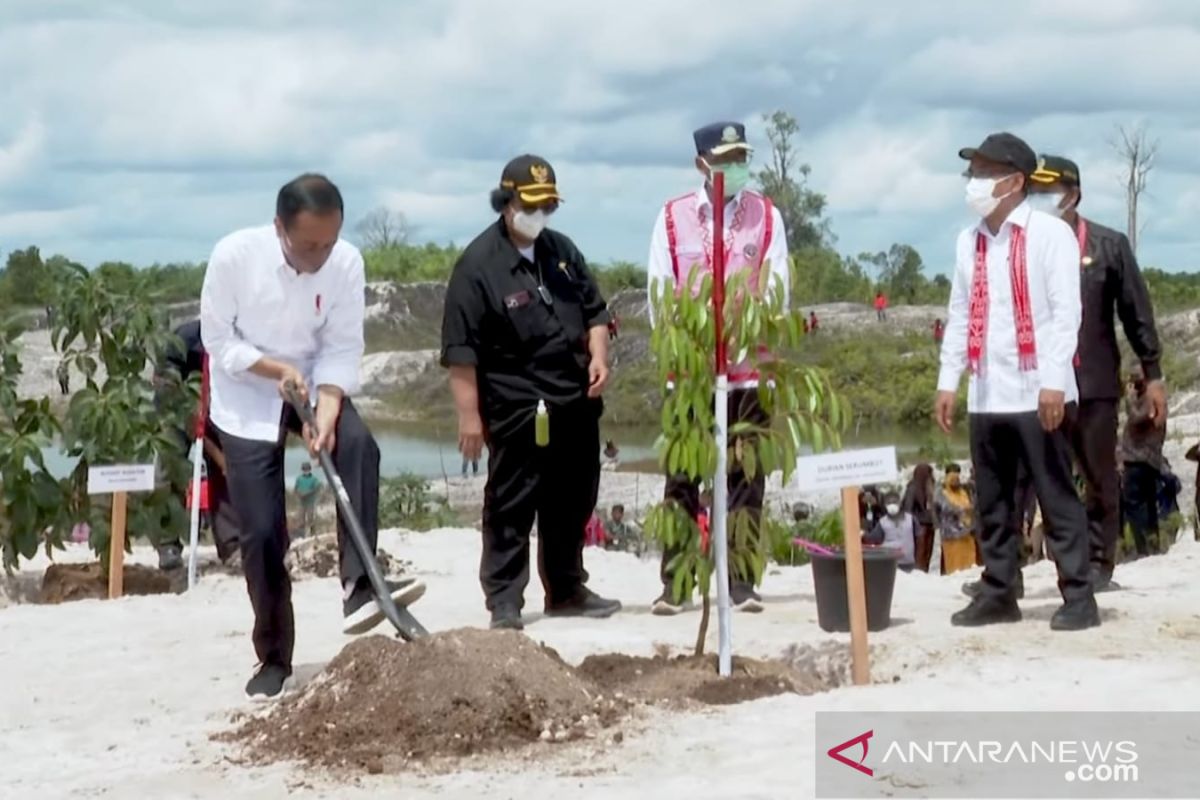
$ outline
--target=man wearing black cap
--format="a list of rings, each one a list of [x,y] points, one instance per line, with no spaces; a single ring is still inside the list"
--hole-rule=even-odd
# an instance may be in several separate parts
[[[713,173],[724,174],[726,279],[744,270],[757,277],[763,269],[769,270],[771,282],[781,286],[786,309],[789,286],[789,268],[786,233],[781,214],[765,196],[746,188],[750,176],[748,165],[752,150],[746,139],[743,124],[719,121],[696,130],[693,135],[696,148],[695,166],[705,180],[702,187],[667,202],[660,212],[653,231],[648,262],[648,286],[652,324],[654,286],[675,288],[686,282],[694,267],[698,278],[712,269]],[[728,411],[730,425],[743,420],[766,426],[770,421],[758,398],[758,374],[750,363],[728,364],[730,387]],[[760,520],[765,490],[765,476],[761,471],[751,480],[737,467],[729,475],[729,511],[748,510],[755,528]],[[749,612],[762,612],[763,604],[753,585],[753,575],[732,568],[730,586],[731,601],[736,609]],[[674,615],[684,610],[681,598],[674,597],[671,563],[678,554],[669,548],[663,554],[661,573],[663,590],[651,609],[657,615]],[[682,475],[668,477],[665,493],[696,519],[701,510],[698,486]]]
[[[441,363],[450,370],[450,383],[459,416],[459,447],[465,459],[478,459],[485,441],[490,454],[483,512],[483,549],[480,576],[493,628],[522,629],[523,593],[529,579],[529,538],[535,515],[539,529],[538,566],[545,593],[545,612],[551,616],[608,617],[621,607],[618,601],[602,598],[587,589],[582,560],[585,526],[594,509],[599,479],[601,394],[607,382],[608,310],[582,255],[569,238],[545,226],[560,202],[555,173],[545,159],[525,154],[507,164],[490,201],[500,218],[466,247],[452,274],[445,301]],[[548,438],[537,418],[548,415]]]
[[[1081,251],[1080,263],[1083,313],[1075,370],[1080,397],[1077,419],[1068,427],[1074,451],[1086,480],[1086,499],[1089,518],[1092,578],[1098,592],[1116,587],[1112,580],[1117,542],[1120,532],[1119,481],[1115,455],[1118,433],[1118,404],[1123,395],[1115,320],[1119,317],[1127,339],[1145,375],[1145,396],[1153,422],[1160,428],[1166,426],[1167,400],[1160,363],[1161,349],[1149,294],[1127,236],[1083,217],[1077,212],[1081,197],[1081,174],[1075,162],[1060,156],[1042,155],[1030,182],[1030,202],[1061,218],[1075,231]]]
[[[1019,465],[1028,467],[1046,519],[1050,546],[1059,568],[1059,587],[1065,602],[1050,621],[1053,630],[1076,630],[1099,625],[1100,619],[1089,577],[1087,516],[1073,484],[1069,443],[1062,425],[1075,408],[1078,394],[1073,366],[1081,317],[1079,247],[1071,228],[1054,216],[1032,209],[1026,200],[1027,182],[1038,165],[1033,151],[1015,135],[1002,133],[989,136],[980,147],[960,150],[960,157],[969,161],[966,201],[982,221],[959,235],[935,409],[936,418],[945,432],[952,430],[961,372],[970,370],[968,405],[971,452],[976,478],[980,544],[985,566],[979,594],[951,619],[954,625],[973,626],[1020,620],[1017,590],[1020,545],[1014,508]]]

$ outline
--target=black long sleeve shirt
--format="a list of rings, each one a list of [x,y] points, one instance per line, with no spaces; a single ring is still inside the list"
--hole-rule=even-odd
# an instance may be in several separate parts
[[[1147,380],[1161,380],[1161,347],[1156,328],[1151,300],[1127,236],[1087,219],[1087,240],[1083,249],[1081,284],[1083,315],[1079,338],[1079,363],[1076,373],[1081,400],[1119,400],[1123,394],[1120,373],[1120,357],[1115,322],[1119,318],[1129,343],[1143,367]]]
[[[447,289],[443,321],[441,363],[445,366],[476,366],[481,414],[491,429],[511,419],[533,415],[538,399],[561,407],[587,398],[589,353],[587,340],[589,328],[608,325],[610,317],[606,304],[579,250],[567,236],[547,228],[535,242],[533,263],[520,254],[509,237],[501,219],[470,243],[456,264]],[[544,301],[538,289],[539,281],[546,287],[550,303]]]

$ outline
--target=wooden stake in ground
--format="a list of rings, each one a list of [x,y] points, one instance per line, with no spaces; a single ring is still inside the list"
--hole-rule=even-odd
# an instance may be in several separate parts
[[[123,568],[125,549],[126,525],[127,493],[123,491],[113,493],[108,578],[108,595],[110,600],[122,597],[123,593]]]
[[[155,488],[156,466],[152,464],[103,465],[88,467],[88,494],[112,494],[112,502],[108,574],[108,598],[113,599],[123,596],[123,573],[127,516],[127,496],[129,492],[149,492]]]
[[[858,686],[870,683],[870,677],[867,632],[867,613],[865,591],[865,581],[859,511],[859,489],[855,487],[842,488],[843,522],[845,541],[845,557],[846,579],[851,635],[852,667],[853,682]]]

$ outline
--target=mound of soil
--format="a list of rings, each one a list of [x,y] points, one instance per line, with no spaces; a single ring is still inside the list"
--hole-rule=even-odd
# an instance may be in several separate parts
[[[462,629],[436,634],[407,645],[379,635],[360,639],[347,646],[318,677],[297,694],[282,701],[265,716],[248,719],[241,728],[221,738],[244,743],[252,760],[266,762],[297,759],[316,765],[377,773],[400,771],[406,763],[444,756],[458,757],[523,746],[542,740],[577,740],[618,715],[613,702],[603,698],[554,653],[517,632]]]
[[[682,707],[693,701],[711,705],[733,704],[786,693],[810,694],[832,688],[831,684],[815,674],[805,674],[782,662],[734,657],[731,677],[722,679],[717,672],[717,656],[635,657],[623,654],[605,654],[586,657],[576,671],[600,689],[642,702]]]
[[[97,561],[86,564],[52,564],[45,572],[37,602],[44,604],[55,604],[90,599],[108,598],[108,582]],[[154,568],[140,565],[125,565],[123,575],[123,590],[125,595],[148,595],[173,593],[170,577]]]
[[[329,533],[292,541],[285,560],[293,580],[308,577],[328,578],[339,575],[337,534]],[[411,563],[394,557],[381,548],[376,554],[385,575],[399,575],[412,568]]]
[[[619,654],[590,656],[577,669],[567,664],[553,651],[516,632],[461,629],[436,634],[408,645],[380,636],[359,639],[347,646],[311,683],[262,714],[242,717],[240,727],[215,738],[241,744],[252,764],[299,760],[310,765],[352,772],[395,773],[414,765],[452,767],[455,759],[524,748],[537,742],[561,742],[601,738],[602,732],[633,715],[639,706],[655,705],[677,710],[742,702],[787,693],[813,693],[838,686],[845,672],[841,665],[816,670],[829,659],[815,652],[792,653],[780,662],[736,658],[731,679],[718,678],[715,657],[640,658]],[[602,737],[617,743],[624,735],[618,730]],[[847,660],[842,646],[836,658]]]

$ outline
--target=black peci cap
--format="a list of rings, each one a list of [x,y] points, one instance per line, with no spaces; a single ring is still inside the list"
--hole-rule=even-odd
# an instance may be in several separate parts
[[[523,203],[534,204],[563,200],[557,192],[555,172],[546,160],[534,155],[526,154],[512,159],[503,170],[499,188],[514,191]]]
[[[962,148],[959,152],[960,158],[968,160],[978,156],[994,162],[1011,166],[1028,177],[1037,169],[1037,158],[1033,150],[1025,141],[1010,133],[1002,132],[989,135],[977,148]]]

